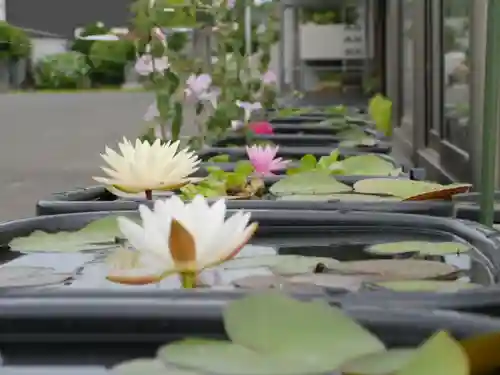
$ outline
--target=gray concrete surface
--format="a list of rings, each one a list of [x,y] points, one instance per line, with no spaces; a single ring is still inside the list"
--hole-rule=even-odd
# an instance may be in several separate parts
[[[0,95],[0,220],[4,221],[33,215],[37,200],[52,193],[93,184],[92,176],[98,174],[101,161],[99,154],[103,151],[106,144],[114,144],[124,136],[134,138],[146,128],[142,117],[152,100],[152,95],[145,93],[117,92],[103,92],[87,93],[71,94],[34,93],[8,94]]]

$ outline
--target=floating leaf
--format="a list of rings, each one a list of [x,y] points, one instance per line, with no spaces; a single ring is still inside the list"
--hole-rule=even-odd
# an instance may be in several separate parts
[[[477,288],[481,285],[457,281],[445,281],[423,280],[405,280],[403,281],[390,281],[374,283],[373,286],[400,292],[430,292],[453,293],[463,290]]]
[[[359,138],[361,139],[353,140],[348,140],[340,142],[339,145],[340,148],[344,148],[363,147],[372,147],[376,146],[379,142],[379,141],[373,138]]]
[[[339,262],[336,260],[331,258],[303,256],[297,255],[263,255],[265,256],[247,257],[236,258],[223,264],[223,267],[227,269],[235,269],[256,268],[267,267],[271,269],[273,273],[280,275],[293,275],[313,272],[317,264],[321,263],[327,266],[332,265]]]
[[[329,274],[312,274],[308,275],[304,275],[294,276],[287,279],[290,283],[307,284],[311,284],[319,287],[336,289],[340,289],[348,291],[358,291],[361,287],[363,283],[363,278],[355,276],[349,276]]]
[[[412,359],[409,360],[401,369],[394,373],[394,375],[442,375],[446,374],[461,375],[469,375],[469,363],[466,353],[458,342],[445,332],[438,332],[419,348]]]
[[[291,282],[291,281],[279,276],[253,275],[255,276],[249,276],[237,279],[232,282],[236,287],[245,289],[260,290],[278,289],[282,292],[293,293],[319,293],[323,292],[323,288],[310,283]]]
[[[390,179],[378,178],[376,179],[367,179],[359,181],[354,184],[354,190],[359,193],[372,194],[389,195],[399,197],[405,200],[419,200],[442,199],[450,200],[453,195],[465,192],[469,190],[471,186],[467,184],[459,185],[455,184],[447,186],[430,182],[409,180],[397,179]]]
[[[323,172],[305,172],[294,175],[287,176],[274,184],[270,187],[269,191],[273,194],[278,196],[283,195],[292,195],[297,194],[306,195],[329,194],[352,191],[351,187],[341,183],[331,176]]]
[[[268,353],[282,362],[293,365],[295,361],[299,361],[299,367],[309,366],[307,373],[327,373],[349,360],[364,355],[386,349],[382,342],[346,315],[339,309],[329,306],[325,301],[303,302],[291,299],[278,293],[267,292],[235,301],[224,310],[224,321],[227,334],[234,342],[262,353]]]
[[[348,175],[371,176],[375,175],[384,176],[388,176],[396,169],[393,163],[379,156],[371,154],[367,154],[363,155],[360,155],[349,157],[341,161],[343,174]],[[378,194],[377,192],[372,194]]]
[[[34,231],[28,236],[15,238],[9,244],[10,248],[15,251],[27,253],[32,252],[65,252],[96,251],[115,247],[115,239],[121,235],[116,220],[117,216],[112,215],[94,221],[78,231],[70,232],[63,231],[52,233],[48,233],[41,231]]]
[[[336,134],[337,137],[347,140],[352,141],[359,141],[365,139],[370,138],[365,131],[361,128],[357,126],[352,125],[351,127],[345,130],[341,131]]]
[[[416,350],[414,349],[394,349],[383,352],[368,354],[368,355],[360,357],[348,362],[341,367],[341,373],[344,375],[390,375],[401,369],[405,365],[415,356]]]
[[[334,202],[338,201],[361,202],[401,202],[402,200],[396,197],[380,196],[367,194],[345,193],[341,193],[337,194],[315,195],[288,195],[277,197],[277,200],[288,201],[313,201]]]
[[[400,241],[402,242],[382,243],[370,246],[365,249],[367,252],[380,255],[392,255],[408,253],[416,253],[424,256],[431,255],[442,256],[447,255],[464,253],[470,251],[471,246],[469,245],[457,242],[437,242],[415,241]]]
[[[140,358],[121,363],[111,368],[110,375],[200,375],[200,373],[175,368],[171,367],[167,367],[164,363],[157,359]]]
[[[370,260],[341,262],[330,267],[328,271],[334,273],[349,275],[363,276],[366,281],[412,280],[435,279],[441,279],[450,277],[456,274],[459,270],[454,266],[435,261],[407,259],[383,259],[379,260]]]
[[[230,162],[230,155],[226,154],[222,154],[211,157],[207,161],[207,162],[214,163],[221,163]]]
[[[57,273],[55,269],[46,267],[11,266],[4,266],[0,268],[0,288],[29,287],[45,286],[64,283],[67,280],[73,276],[69,273]]]

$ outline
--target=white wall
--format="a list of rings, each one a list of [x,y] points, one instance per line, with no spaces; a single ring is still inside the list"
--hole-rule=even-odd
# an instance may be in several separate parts
[[[32,46],[33,44],[32,53],[32,60],[35,62],[45,56],[52,54],[64,52],[67,50],[67,39],[51,38],[32,38]]]

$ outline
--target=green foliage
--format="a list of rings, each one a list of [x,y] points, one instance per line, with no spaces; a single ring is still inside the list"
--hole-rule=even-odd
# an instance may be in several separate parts
[[[380,94],[376,94],[370,101],[369,106],[369,114],[371,118],[375,123],[376,129],[380,132],[389,137],[392,133],[392,101]]]
[[[73,42],[70,48],[73,51],[79,52],[87,57],[89,54],[93,44],[95,41],[77,38]],[[109,33],[110,29],[99,23],[91,23],[93,24],[86,25],[83,29],[80,35],[82,36],[99,35],[103,35]]]
[[[301,173],[305,172],[316,171],[326,171],[330,173],[333,166],[338,162],[339,154],[339,150],[334,150],[327,156],[323,156],[317,161],[316,157],[310,154],[304,155],[301,159],[297,168],[292,168],[287,170],[287,175],[292,175]]]
[[[189,184],[181,188],[181,197],[186,200],[191,200],[197,195],[202,195],[208,198],[227,196],[246,198],[262,193],[263,185],[261,181],[251,179],[254,169],[250,162],[246,161],[241,161],[236,164],[234,171],[227,172],[216,166],[207,168],[209,175],[202,181],[196,184]],[[210,161],[215,162],[220,161],[214,157]]]
[[[34,72],[36,87],[44,89],[73,89],[88,87],[88,79],[87,75],[89,68],[84,55],[78,52],[65,52],[47,56],[38,62],[35,68]]]
[[[12,58],[14,59],[25,58],[31,55],[31,42],[28,36],[22,29],[15,27],[4,21],[0,21],[0,58]]]

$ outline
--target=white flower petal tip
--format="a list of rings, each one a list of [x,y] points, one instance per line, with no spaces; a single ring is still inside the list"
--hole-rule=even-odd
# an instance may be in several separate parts
[[[107,146],[105,152],[101,155],[107,166],[102,168],[107,177],[93,177],[98,182],[109,185],[108,190],[121,196],[120,192],[134,196],[143,193],[148,190],[153,191],[165,191],[174,190],[185,185],[189,182],[188,177],[199,169],[200,160],[187,149],[178,150],[179,142],[162,144],[158,141],[151,145],[148,141],[136,140],[134,144],[125,138],[118,146],[120,154]]]

